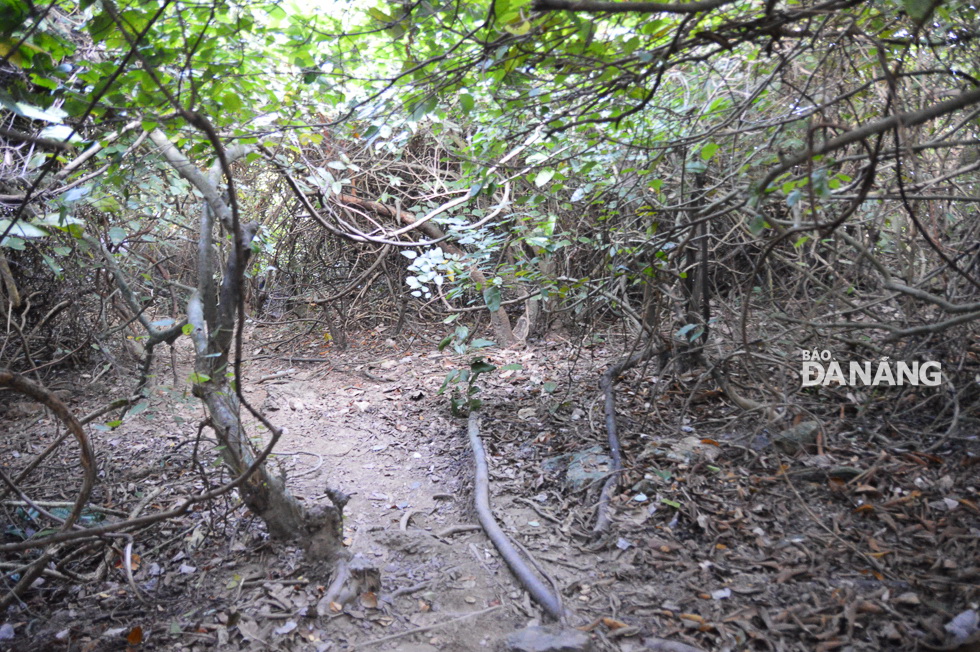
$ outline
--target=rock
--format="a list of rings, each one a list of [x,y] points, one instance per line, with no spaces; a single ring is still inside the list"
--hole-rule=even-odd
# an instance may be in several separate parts
[[[820,424],[816,421],[804,421],[795,426],[783,431],[774,437],[773,444],[785,453],[794,453],[802,451],[812,451],[816,449],[817,436],[820,429]]]
[[[720,450],[717,446],[713,446],[702,442],[701,438],[694,436],[688,436],[671,444],[666,456],[670,460],[688,464],[696,459],[702,458],[709,462],[713,462],[720,454]]]
[[[945,629],[955,640],[957,644],[963,643],[980,631],[980,617],[976,610],[971,609],[962,612],[945,625]]]
[[[584,489],[593,482],[603,480],[608,474],[612,464],[612,459],[603,453],[601,447],[596,446],[582,452],[573,454],[568,466],[566,477],[566,483],[574,492]]]
[[[12,419],[18,419],[32,417],[40,413],[42,409],[41,404],[31,401],[19,401],[10,405],[7,410],[7,416]]]
[[[592,648],[591,640],[587,634],[579,630],[564,628],[558,625],[529,627],[513,633],[507,637],[506,643],[508,652],[591,652]]]
[[[575,491],[585,489],[591,483],[602,479],[606,477],[611,467],[612,461],[610,457],[605,455],[601,446],[594,446],[577,453],[568,453],[543,460],[541,467],[547,472],[552,473],[566,472],[565,481],[569,488]]]

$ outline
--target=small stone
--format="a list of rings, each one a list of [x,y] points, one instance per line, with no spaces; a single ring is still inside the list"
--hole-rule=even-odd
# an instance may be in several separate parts
[[[775,446],[784,452],[790,454],[802,451],[813,451],[816,447],[817,437],[820,430],[820,424],[815,421],[805,421],[782,432],[774,438],[773,442]]]
[[[591,652],[592,646],[589,636],[584,632],[574,629],[568,629],[553,625],[529,627],[513,633],[507,637],[506,643],[508,652]]]
[[[955,639],[957,643],[962,643],[980,631],[980,617],[975,609],[971,609],[962,612],[944,626],[947,632]]]

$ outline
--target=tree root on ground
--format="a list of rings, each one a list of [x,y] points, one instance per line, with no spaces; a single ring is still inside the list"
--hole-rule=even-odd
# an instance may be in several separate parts
[[[474,485],[475,505],[479,521],[487,535],[519,582],[551,618],[560,621],[564,619],[565,612],[559,595],[552,593],[531,569],[493,517],[489,501],[489,475],[485,452],[480,436],[479,425],[479,417],[477,411],[471,410],[468,421],[468,436],[470,445],[473,452],[476,469]]]
[[[593,536],[601,536],[611,524],[609,513],[609,503],[613,493],[618,487],[621,473],[623,468],[621,448],[617,432],[614,385],[619,376],[628,369],[650,358],[657,351],[652,341],[641,351],[619,359],[604,372],[600,382],[605,400],[605,418],[612,468],[602,487],[597,507],[597,517],[593,532]]]

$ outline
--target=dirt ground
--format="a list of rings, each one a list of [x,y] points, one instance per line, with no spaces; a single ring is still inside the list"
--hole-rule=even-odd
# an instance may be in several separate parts
[[[558,337],[518,350],[486,352],[499,371],[482,376],[482,436],[490,458],[492,507],[504,530],[528,552],[571,614],[569,624],[589,633],[595,650],[652,650],[663,639],[711,650],[787,650],[976,649],[980,571],[976,436],[932,443],[929,451],[888,440],[888,430],[868,430],[851,418],[822,420],[818,447],[786,445],[778,427],[732,419],[738,411],[715,392],[701,395],[681,422],[671,417],[690,396],[682,380],[667,378],[653,365],[630,371],[619,385],[619,413],[627,473],[613,506],[613,531],[599,540],[590,537],[598,486],[609,470],[598,378],[608,363],[624,354],[621,346],[599,340],[573,342]],[[353,336],[343,352],[311,336],[276,350],[282,334],[256,330],[248,339],[246,397],[286,431],[274,457],[293,493],[314,504],[332,487],[353,495],[345,510],[345,544],[381,571],[383,587],[338,609],[321,603],[329,570],[309,565],[297,549],[268,540],[262,527],[230,497],[134,537],[131,564],[139,596],[125,578],[121,545],[50,573],[2,619],[0,648],[12,650],[502,650],[509,633],[545,620],[478,526],[473,506],[472,458],[465,435],[465,420],[451,416],[448,396],[437,394],[448,372],[468,365],[470,359],[436,351],[434,344],[387,340],[372,332]],[[177,348],[177,374],[162,360],[149,406],[114,429],[92,430],[101,480],[92,503],[126,514],[149,495],[146,512],[171,507],[181,495],[206,488],[218,480],[213,444],[197,437],[202,408],[187,390],[188,351]],[[4,472],[14,475],[58,433],[51,417],[21,401],[5,405]],[[91,411],[131,381],[106,375],[67,381],[61,386],[77,414]],[[37,500],[72,500],[73,460],[67,455],[40,469],[30,485]],[[10,503],[4,511],[6,541],[31,533]],[[70,574],[97,573],[101,563],[106,576],[73,583]]]

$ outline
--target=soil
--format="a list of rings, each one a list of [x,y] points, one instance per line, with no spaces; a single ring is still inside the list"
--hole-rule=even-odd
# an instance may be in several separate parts
[[[599,375],[624,349],[601,339],[575,343],[556,337],[519,350],[488,349],[486,357],[499,370],[481,376],[482,436],[488,452],[494,513],[504,529],[531,555],[572,614],[568,624],[589,631],[595,650],[640,650],[664,638],[710,650],[956,649],[977,632],[948,625],[977,607],[979,512],[976,439],[942,442],[929,453],[876,440],[843,421],[823,420],[819,448],[787,451],[771,445],[781,427],[747,422],[717,393],[700,394],[685,421],[669,418],[691,394],[683,379],[667,379],[653,365],[630,371],[620,384],[618,408],[627,469],[623,490],[613,503],[614,527],[602,538],[591,537],[598,487],[608,470]],[[290,353],[275,349],[283,334],[257,330],[250,335],[245,397],[285,431],[274,458],[293,493],[312,505],[325,500],[328,487],[353,495],[345,509],[344,544],[381,572],[382,587],[343,604],[322,604],[330,570],[306,563],[298,549],[268,539],[262,526],[230,497],[134,536],[130,563],[138,596],[124,574],[125,539],[115,539],[105,579],[62,581],[52,572],[6,614],[0,648],[12,650],[501,650],[509,633],[545,620],[475,523],[471,454],[465,436],[465,420],[451,415],[448,393],[438,394],[448,372],[468,366],[472,357],[436,351],[432,343],[384,340],[375,331],[350,337],[345,351],[311,337],[294,341]],[[177,374],[162,360],[149,406],[116,428],[91,431],[100,462],[100,484],[92,503],[127,513],[150,494],[145,511],[167,509],[181,496],[215,485],[221,472],[206,431],[199,438],[200,406],[187,390],[189,351],[177,347]],[[28,403],[8,404],[5,472],[12,475],[57,434],[53,421]],[[77,414],[85,414],[124,391],[129,379],[105,376],[63,385]],[[71,500],[72,481],[52,479],[75,468],[68,449],[63,459],[41,469],[31,485],[37,499]],[[7,541],[17,535],[18,513],[7,506]],[[95,572],[104,554],[97,549],[86,562],[85,572]],[[857,471],[844,480],[833,473],[843,466]]]

